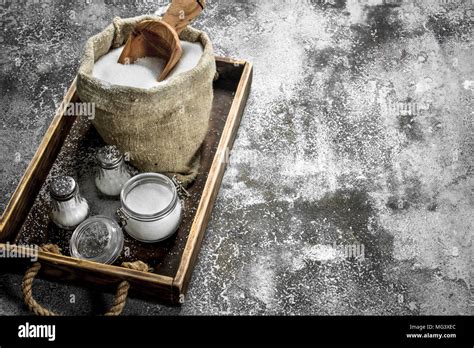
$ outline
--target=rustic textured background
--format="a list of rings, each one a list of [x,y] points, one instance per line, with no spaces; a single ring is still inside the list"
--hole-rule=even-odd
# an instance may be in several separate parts
[[[400,5],[387,5],[381,0],[353,1],[268,1],[209,1],[208,7],[195,26],[210,33],[217,54],[250,60],[256,65],[253,87],[231,159],[204,242],[185,305],[177,309],[131,298],[124,314],[150,315],[165,314],[465,314],[473,314],[468,302],[473,263],[472,97],[474,85],[471,1],[398,1]],[[0,5],[0,79],[1,83],[0,106],[0,212],[32,156],[64,92],[75,74],[85,40],[105,27],[116,15],[124,17],[155,12],[164,1],[74,1],[44,0],[6,1]],[[90,314],[104,311],[112,297],[90,290],[41,281],[35,283],[36,298],[56,311],[72,314]],[[0,314],[27,314],[20,295],[21,274],[0,274]],[[359,243],[365,245],[365,260],[346,260],[329,245]],[[76,303],[68,301],[75,294]]]

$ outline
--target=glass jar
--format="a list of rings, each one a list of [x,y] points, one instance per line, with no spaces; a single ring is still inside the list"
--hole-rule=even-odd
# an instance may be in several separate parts
[[[96,187],[101,193],[107,196],[117,196],[119,195],[124,184],[131,178],[131,173],[127,170],[122,153],[113,145],[107,145],[98,150],[96,157],[98,164],[98,168],[95,180]]]
[[[113,219],[103,216],[96,216],[86,220],[79,225],[75,230],[70,241],[70,252],[73,257],[90,261],[111,264],[115,262],[122,252],[124,244],[124,238],[123,233],[120,227]]]
[[[73,229],[87,218],[89,214],[89,206],[87,201],[80,195],[78,185],[72,177],[68,176],[58,176],[53,179],[50,185],[51,207],[50,218],[59,227],[63,229],[71,230]]]
[[[124,186],[120,195],[121,207],[117,212],[120,218],[122,226],[129,235],[139,241],[150,243],[161,241],[169,237],[176,232],[181,220],[182,210],[182,206],[175,186],[171,179],[161,174],[153,173],[144,173],[131,178]]]

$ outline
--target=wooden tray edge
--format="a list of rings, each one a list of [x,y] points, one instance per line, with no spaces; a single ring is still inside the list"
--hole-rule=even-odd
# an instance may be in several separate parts
[[[173,278],[158,274],[144,272],[117,266],[98,263],[79,259],[64,255],[60,255],[48,252],[38,251],[38,260],[52,265],[59,264],[70,267],[78,267],[85,271],[98,272],[102,274],[119,277],[123,280],[141,280],[162,285],[171,286],[172,284]],[[31,248],[9,244],[0,243],[0,250],[3,254],[7,254],[13,251],[27,255],[27,251],[33,252]]]
[[[185,248],[183,252],[178,270],[174,278],[173,284],[174,300],[181,302],[185,295],[200,248],[203,237],[220,187],[225,170],[227,166],[226,159],[226,154],[232,149],[246,104],[250,90],[253,74],[253,67],[252,63],[245,61],[239,61],[225,58],[220,61],[236,64],[244,65],[244,69],[222,134],[203,192]]]

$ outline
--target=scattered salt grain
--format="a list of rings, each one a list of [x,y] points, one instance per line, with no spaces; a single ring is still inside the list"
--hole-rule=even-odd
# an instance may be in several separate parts
[[[198,63],[203,53],[203,48],[201,44],[181,41],[181,45],[183,50],[183,54],[180,60],[172,71],[164,81],[158,83],[157,79],[164,67],[164,60],[156,57],[146,57],[138,59],[132,64],[128,65],[117,63],[124,46],[112,50],[97,60],[94,66],[93,72],[93,76],[101,80],[114,85],[118,85],[148,89],[164,83],[170,78],[179,74],[193,69]]]

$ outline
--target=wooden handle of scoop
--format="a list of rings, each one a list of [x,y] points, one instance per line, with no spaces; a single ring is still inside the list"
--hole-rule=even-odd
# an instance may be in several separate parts
[[[136,25],[133,31],[128,39],[120,56],[118,62],[122,64],[133,63],[139,58],[150,56],[157,56],[166,60],[166,64],[157,81],[163,81],[173,69],[180,59],[182,55],[182,50],[178,35],[187,25],[201,13],[205,5],[205,0],[173,0],[170,6],[161,21],[151,20],[145,20]]]
[[[206,0],[173,0],[164,16],[163,16],[162,20],[166,22],[175,29],[178,34],[193,20],[200,15],[206,4]]]

